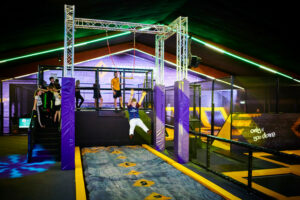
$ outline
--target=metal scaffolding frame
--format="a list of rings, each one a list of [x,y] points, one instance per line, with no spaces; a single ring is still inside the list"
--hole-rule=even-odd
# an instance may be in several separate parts
[[[74,24],[75,6],[73,5],[65,5],[64,9],[65,11],[65,16],[64,35],[64,65],[63,76],[68,77],[66,76],[74,77]],[[67,73],[70,72],[70,74]]]
[[[75,5],[65,5],[65,21],[64,44],[64,71],[63,76],[67,76],[74,77],[74,39],[75,29],[91,29],[95,30],[118,31],[128,31],[137,33],[156,34],[155,41],[155,62],[156,66],[154,72],[154,76],[156,80],[156,84],[164,85],[164,41],[166,40],[176,33],[176,44],[177,48],[176,55],[176,59],[177,65],[176,69],[177,73],[177,81],[187,79],[188,65],[188,18],[180,16],[169,25],[158,25],[146,24],[127,22],[80,18],[75,18]]]

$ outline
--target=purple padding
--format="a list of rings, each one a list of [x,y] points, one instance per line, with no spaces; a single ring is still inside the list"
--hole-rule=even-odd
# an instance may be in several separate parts
[[[154,139],[154,143],[156,150],[161,151],[163,151],[165,148],[165,87],[161,85],[156,85],[154,88],[154,111],[155,115],[154,120],[154,129],[153,133]]]
[[[75,114],[74,110],[75,104],[75,79],[73,78],[62,78],[62,83],[61,94],[62,98],[61,103],[61,169],[66,170],[74,169],[75,165],[74,158],[75,160]]]
[[[183,164],[189,161],[189,82],[186,80],[182,81],[179,81],[175,82],[174,91],[174,152],[178,162]]]

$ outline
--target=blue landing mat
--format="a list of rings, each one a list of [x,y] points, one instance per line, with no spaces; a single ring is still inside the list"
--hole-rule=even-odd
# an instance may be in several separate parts
[[[97,200],[101,199],[110,200],[110,199],[117,200],[123,199],[133,200],[137,199],[140,200],[144,199],[148,200],[153,199],[178,199],[183,200],[193,199],[198,200],[203,199],[207,200],[208,199],[218,200],[223,198],[205,187],[191,178],[187,176],[148,151],[142,147],[138,146],[123,146],[121,147],[97,147],[85,148],[81,149],[87,192],[90,200]]]

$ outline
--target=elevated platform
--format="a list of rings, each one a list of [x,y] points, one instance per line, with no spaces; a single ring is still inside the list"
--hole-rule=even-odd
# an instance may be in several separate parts
[[[75,111],[75,138],[76,146],[86,147],[91,146],[106,146],[117,145],[115,146],[134,144],[129,138],[129,123],[127,118],[125,118],[124,112],[120,111],[105,110],[103,111]]]

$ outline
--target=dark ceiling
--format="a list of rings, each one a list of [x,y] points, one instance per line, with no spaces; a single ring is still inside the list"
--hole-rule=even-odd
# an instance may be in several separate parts
[[[140,1],[134,0],[127,1],[119,0],[91,0],[73,1],[45,0],[39,2],[21,1],[23,2],[9,1],[3,2],[0,8],[1,23],[0,52],[0,59],[12,57],[16,55],[16,51],[31,47],[63,41],[64,15],[64,3],[71,4],[75,4],[75,16],[77,17],[149,23],[155,23],[168,24],[179,16],[189,16],[189,32],[192,34],[264,61],[300,75],[300,69],[298,59],[299,30],[297,30],[299,17],[296,3],[277,1],[242,1],[232,0],[228,1],[222,0],[199,1],[179,0]],[[76,38],[102,33],[98,31],[90,31],[76,30]]]

